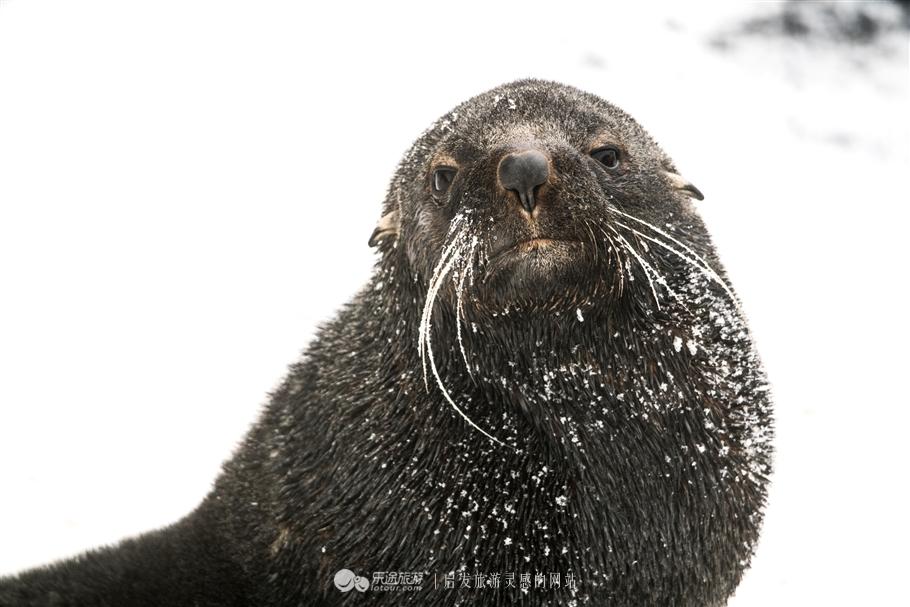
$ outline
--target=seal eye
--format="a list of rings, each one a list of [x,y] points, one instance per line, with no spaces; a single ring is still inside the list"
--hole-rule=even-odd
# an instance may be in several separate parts
[[[618,168],[620,161],[620,152],[616,147],[606,146],[597,149],[591,152],[592,157],[606,167],[610,169]]]
[[[451,167],[439,167],[433,171],[432,189],[433,194],[437,196],[445,194],[449,189],[455,177],[457,170]]]

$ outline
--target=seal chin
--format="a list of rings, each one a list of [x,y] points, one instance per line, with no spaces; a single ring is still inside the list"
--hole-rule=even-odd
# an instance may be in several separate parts
[[[579,291],[579,281],[584,282],[584,276],[589,276],[591,270],[588,258],[584,254],[582,242],[536,237],[512,242],[503,246],[492,253],[484,266],[481,291],[483,299],[490,299],[489,303],[499,302],[493,306],[523,303],[529,305],[538,301],[550,304],[560,293]]]

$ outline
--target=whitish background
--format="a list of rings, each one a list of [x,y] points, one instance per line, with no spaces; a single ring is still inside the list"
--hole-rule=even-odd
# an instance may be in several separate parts
[[[397,158],[431,121],[462,99],[504,81],[527,76],[557,79],[596,92],[629,110],[650,130],[707,196],[701,207],[747,311],[776,391],[778,420],[777,468],[760,551],[731,605],[905,605],[908,401],[906,287],[909,140],[907,30],[882,34],[869,43],[737,34],[747,17],[780,13],[782,4],[632,3],[422,3],[413,7],[289,2],[0,0],[0,574],[13,572],[174,521],[195,506],[285,370],[316,329],[368,277],[373,257],[366,244]],[[900,9],[867,3],[858,6],[896,23]]]

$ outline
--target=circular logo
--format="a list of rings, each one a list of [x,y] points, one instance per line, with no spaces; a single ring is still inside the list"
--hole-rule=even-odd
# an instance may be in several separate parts
[[[361,592],[366,591],[369,587],[369,581],[366,577],[358,576],[352,571],[347,569],[341,569],[334,575],[334,584],[341,592],[348,592],[354,588]]]

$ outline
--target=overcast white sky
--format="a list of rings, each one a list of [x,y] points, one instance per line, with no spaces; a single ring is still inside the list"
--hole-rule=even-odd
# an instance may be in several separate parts
[[[574,3],[478,3],[351,6],[293,2],[0,0],[0,575],[175,521],[196,505],[284,372],[323,321],[367,279],[373,258],[365,242],[377,218],[388,179],[404,149],[433,119],[465,98],[504,81],[529,76],[551,78],[588,89],[624,107],[649,129],[706,197],[701,207],[745,306],[775,388],[778,411],[777,471],[759,554],[731,606],[895,604],[905,603],[907,525],[903,522],[908,402],[906,383],[906,240],[910,81],[907,34],[890,38],[891,55],[882,50],[748,41],[723,54],[706,43],[744,14],[776,10],[775,3]]]

